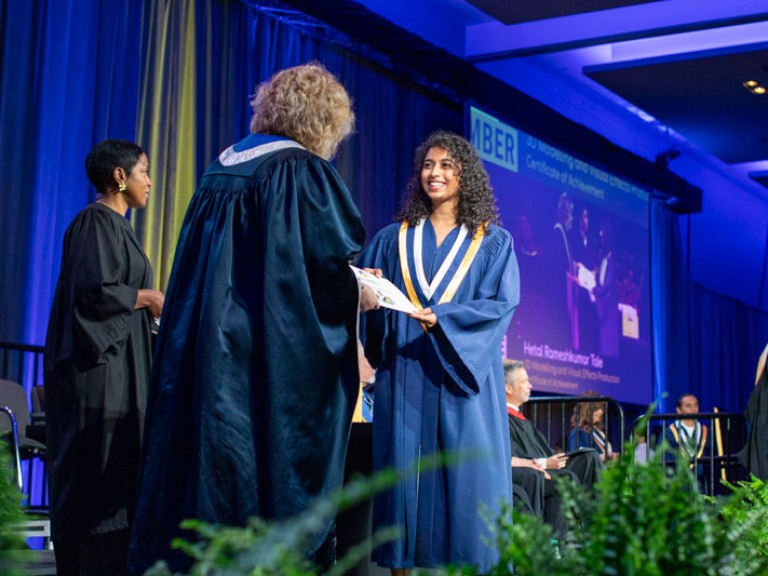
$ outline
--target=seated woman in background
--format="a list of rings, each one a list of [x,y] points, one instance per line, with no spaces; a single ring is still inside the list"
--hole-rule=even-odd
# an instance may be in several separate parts
[[[597,450],[602,461],[606,462],[618,457],[618,453],[614,452],[613,448],[605,433],[604,417],[606,408],[605,401],[587,401],[579,403],[572,424],[573,428],[569,436],[568,447],[569,452],[582,447],[591,447]],[[597,392],[588,391],[582,395],[586,397],[600,397]]]

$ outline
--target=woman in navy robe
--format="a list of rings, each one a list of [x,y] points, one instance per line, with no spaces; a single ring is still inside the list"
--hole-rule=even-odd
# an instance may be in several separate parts
[[[407,295],[418,310],[410,314],[384,309],[367,315],[369,332],[383,334],[382,351],[369,339],[366,343],[370,358],[382,357],[375,382],[374,470],[391,467],[408,471],[427,456],[441,452],[460,457],[458,464],[426,472],[406,473],[394,488],[374,499],[374,529],[392,525],[402,528],[401,538],[377,548],[373,555],[378,564],[399,575],[414,567],[430,568],[449,564],[472,565],[485,572],[497,561],[488,526],[498,514],[502,503],[512,504],[511,460],[505,399],[501,344],[519,299],[519,274],[510,234],[498,226],[498,214],[488,177],[476,152],[464,138],[446,131],[432,134],[417,150],[404,208],[393,224],[381,229],[358,261],[362,267],[378,269]]]
[[[348,95],[337,79],[318,63],[285,69],[260,86],[252,102],[254,112],[250,136],[222,152],[205,173],[187,211],[177,247],[157,349],[148,409],[146,457],[129,560],[129,574],[143,574],[157,559],[166,559],[174,571],[183,570],[191,560],[169,549],[172,538],[180,535],[179,522],[188,518],[229,525],[244,525],[249,518],[286,519],[305,511],[311,500],[335,491],[341,485],[351,420],[359,385],[356,327],[360,292],[349,262],[359,254],[365,236],[360,215],[345,184],[329,161],[355,121]],[[328,520],[307,541],[305,555],[323,565],[334,562],[333,519]]]
[[[605,414],[608,404],[604,401],[585,401],[577,404],[572,422],[572,429],[568,441],[568,451],[572,452],[584,447],[596,448],[602,462],[618,459],[619,454],[613,450],[613,446],[609,440],[605,428]],[[582,395],[589,398],[601,397],[599,393],[592,391],[586,391]]]
[[[124,574],[137,484],[142,427],[144,419],[151,358],[151,321],[162,313],[164,294],[150,288],[152,269],[125,215],[128,209],[145,208],[151,186],[146,155],[139,145],[121,140],[107,140],[93,147],[86,159],[86,173],[97,191],[96,201],[80,212],[69,225],[64,240],[61,266],[48,327],[44,355],[51,527],[58,575],[115,575]]]

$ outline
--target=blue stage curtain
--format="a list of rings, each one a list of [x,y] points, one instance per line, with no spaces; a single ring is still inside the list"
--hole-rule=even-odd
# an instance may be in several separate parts
[[[651,242],[651,291],[653,324],[654,399],[658,404],[658,411],[663,413],[674,409],[674,399],[681,393],[689,388],[688,360],[689,356],[688,335],[689,331],[687,277],[681,242],[678,215],[669,210],[663,202],[652,199],[650,208]]]
[[[743,411],[754,387],[757,360],[768,340],[768,315],[744,304],[716,293],[696,283],[690,283],[690,347],[691,353],[690,370],[691,392],[699,397],[701,411],[711,411],[714,406],[723,411]]]
[[[301,15],[258,8],[243,2],[220,0],[120,0],[26,1],[0,0],[0,171],[0,195],[5,202],[0,214],[0,275],[4,297],[0,298],[0,341],[43,344],[60,261],[64,231],[76,213],[92,200],[95,192],[86,179],[83,160],[93,144],[108,138],[133,139],[148,150],[153,187],[149,207],[130,216],[155,269],[157,287],[165,288],[181,222],[200,175],[220,151],[248,133],[250,114],[249,98],[257,84],[284,67],[318,59],[341,78],[353,97],[358,120],[356,133],[340,152],[337,164],[361,208],[370,235],[391,220],[410,170],[413,151],[430,131],[441,128],[463,131],[463,108],[354,55],[332,40],[333,31],[317,32]],[[44,488],[39,484],[32,489],[35,494]]]
[[[156,270],[156,284],[163,289],[170,269],[179,225],[198,178],[218,152],[247,133],[250,115],[249,98],[257,84],[283,67],[318,59],[341,78],[353,96],[358,130],[343,146],[336,161],[363,214],[369,237],[390,220],[406,184],[415,147],[432,130],[441,128],[464,132],[463,106],[411,82],[371,60],[349,53],[338,33],[308,25],[301,14],[229,0],[112,0],[34,1],[0,0],[0,131],[3,209],[0,213],[0,276],[4,293],[0,301],[0,340],[39,344],[43,343],[65,227],[93,195],[83,170],[83,159],[93,144],[108,137],[134,139],[149,150],[154,184],[150,207],[131,216]],[[670,410],[676,397],[687,390],[700,393],[703,408],[742,409],[751,388],[756,359],[768,336],[765,314],[690,283],[685,270],[686,252],[679,225],[686,221],[659,202],[652,207],[652,284],[654,328],[655,395],[670,394],[661,407]]]
[[[336,164],[361,209],[369,236],[391,221],[410,171],[414,149],[431,131],[440,128],[463,132],[463,106],[412,84],[344,49],[344,41],[335,31],[307,25],[306,16],[285,8],[271,9],[267,1],[254,8],[247,2],[192,2],[175,4],[153,0],[145,15],[143,96],[139,104],[139,134],[149,143],[155,191],[163,195],[162,201],[155,199],[147,209],[132,216],[138,234],[158,274],[158,287],[167,285],[175,244],[185,211],[201,173],[219,152],[248,133],[250,118],[249,96],[255,92],[257,85],[282,68],[317,60],[340,78],[351,94],[357,119],[356,132],[340,149]]]
[[[463,130],[463,108],[345,50],[332,31],[318,31],[299,14],[266,9],[235,1],[97,0],[19,2],[0,0],[0,23],[2,54],[0,106],[4,211],[0,211],[0,266],[4,297],[0,301],[0,341],[42,344],[58,269],[64,230],[76,213],[94,198],[83,169],[84,156],[95,143],[109,137],[135,140],[149,151],[153,193],[148,208],[130,216],[156,269],[156,286],[165,287],[182,218],[199,176],[222,149],[247,134],[250,115],[249,96],[258,84],[283,67],[318,59],[342,79],[352,95],[358,120],[356,133],[341,149],[336,163],[359,204],[370,235],[390,221],[404,188],[415,147],[433,129]]]
[[[84,158],[94,143],[108,137],[135,139],[135,112],[138,92],[139,34],[142,0],[81,0],[70,2],[0,0],[0,174],[0,196],[4,203],[0,215],[0,287],[0,341],[42,344],[60,263],[63,234],[71,219],[94,197],[85,175]],[[42,465],[36,460],[32,486],[27,488],[32,504],[44,501]],[[21,382],[29,391],[33,376],[30,369]]]
[[[689,280],[687,272],[687,243],[684,238],[688,218],[696,216],[680,216],[669,210],[663,202],[654,199],[651,206],[652,253],[652,296],[654,335],[654,396],[659,405],[658,411],[664,413],[674,412],[677,397],[691,392],[699,398],[701,411],[710,412],[715,407],[722,411],[743,411],[754,384],[756,362],[768,339],[768,314],[709,290]]]
[[[81,0],[74,2],[0,0],[0,79],[0,140],[3,152],[0,156],[0,195],[5,203],[0,215],[0,273],[3,295],[0,299],[0,340],[39,344],[43,342],[50,304],[59,267],[63,233],[72,218],[93,196],[83,169],[85,156],[94,143],[107,137],[134,139],[137,90],[141,0]]]

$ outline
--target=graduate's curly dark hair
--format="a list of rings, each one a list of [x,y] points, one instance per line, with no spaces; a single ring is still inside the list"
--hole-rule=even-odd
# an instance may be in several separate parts
[[[438,131],[431,134],[416,150],[411,176],[408,183],[401,211],[394,216],[396,221],[407,221],[410,226],[416,226],[421,219],[429,217],[433,209],[429,198],[423,189],[421,182],[422,167],[428,151],[434,147],[446,149],[458,167],[459,173],[459,196],[456,215],[457,223],[465,225],[472,235],[478,228],[488,222],[500,225],[498,210],[488,176],[478,155],[471,143],[457,134],[447,131]]]

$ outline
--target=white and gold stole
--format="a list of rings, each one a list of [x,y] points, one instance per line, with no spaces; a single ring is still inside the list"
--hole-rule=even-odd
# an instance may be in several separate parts
[[[427,282],[423,264],[422,252],[423,230],[426,219],[422,219],[414,229],[414,267],[419,286],[423,294],[430,299],[446,276],[468,234],[467,229],[463,224],[448,254],[431,283]],[[469,248],[438,302],[443,303],[451,301],[469,269],[479,249],[487,224],[479,226],[474,235]],[[408,263],[407,233],[409,224],[405,220],[400,227],[398,242],[400,265],[406,292],[411,302],[420,310],[424,307],[416,292]]]

